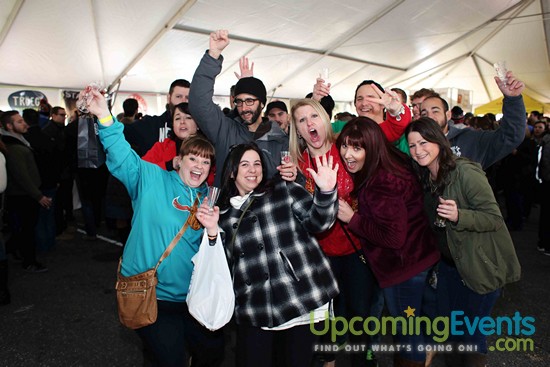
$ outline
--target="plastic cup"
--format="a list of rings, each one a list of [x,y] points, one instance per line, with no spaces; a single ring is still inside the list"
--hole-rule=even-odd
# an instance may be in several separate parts
[[[209,210],[213,210],[213,208],[218,198],[219,194],[219,188],[214,186],[209,186],[208,189],[208,196],[207,194]]]
[[[283,164],[283,165],[291,162],[291,158],[290,153],[289,151],[282,151],[280,152],[281,156],[281,164]]]
[[[437,214],[436,213],[436,217],[434,223],[435,226],[441,228],[445,228],[446,226],[446,219],[442,217]],[[446,200],[442,197],[439,198],[444,200]]]
[[[506,63],[506,61],[499,61],[493,64],[496,74],[503,84],[507,84],[507,77],[506,75],[508,71]]]
[[[324,80],[324,84],[327,85],[330,83],[329,80],[330,75],[330,71],[328,67],[323,67],[320,72],[320,77]]]

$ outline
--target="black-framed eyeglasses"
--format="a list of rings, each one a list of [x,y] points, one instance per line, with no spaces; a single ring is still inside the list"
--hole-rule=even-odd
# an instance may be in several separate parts
[[[241,107],[243,104],[243,103],[248,106],[251,106],[259,99],[255,98],[248,98],[243,100],[241,99],[236,99],[235,98],[234,103],[237,107]]]

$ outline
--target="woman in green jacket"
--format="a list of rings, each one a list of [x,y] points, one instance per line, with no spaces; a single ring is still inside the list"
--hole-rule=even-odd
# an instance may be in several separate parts
[[[503,286],[520,279],[520,267],[515,251],[514,246],[491,188],[480,166],[466,159],[453,157],[450,146],[441,129],[433,119],[423,117],[409,124],[406,130],[411,156],[414,161],[414,166],[425,192],[425,208],[437,237],[441,256],[437,276],[437,302],[439,316],[450,316],[453,311],[457,320],[480,318],[489,316]],[[473,346],[475,353],[446,353],[447,366],[485,366],[487,350],[486,337],[477,327],[472,333],[463,324],[458,324],[457,329],[464,331],[463,335],[451,335],[449,341]]]

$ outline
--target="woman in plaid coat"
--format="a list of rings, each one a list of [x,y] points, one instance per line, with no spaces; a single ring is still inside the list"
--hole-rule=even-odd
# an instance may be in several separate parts
[[[312,234],[326,231],[335,221],[338,206],[336,187],[338,164],[333,168],[332,158],[317,160],[317,172],[310,170],[317,187],[313,196],[298,184],[277,179],[272,182],[267,182],[266,169],[261,152],[254,143],[237,145],[230,153],[225,163],[220,200],[220,225],[226,233],[226,247],[234,275],[234,288],[236,297],[235,318],[237,325],[237,348],[236,357],[238,366],[272,366],[272,357],[275,353],[283,366],[307,366],[310,362],[316,337],[310,330],[310,312],[315,323],[324,320],[328,314],[328,304],[339,292],[328,261]]]

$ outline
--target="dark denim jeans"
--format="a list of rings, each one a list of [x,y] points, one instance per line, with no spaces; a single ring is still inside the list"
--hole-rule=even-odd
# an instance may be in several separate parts
[[[158,300],[158,314],[157,321],[151,325],[135,330],[143,341],[147,351],[151,356],[153,366],[170,366],[179,367],[188,365],[189,356],[193,357],[191,367],[217,367],[223,363],[224,355],[224,338],[223,329],[212,332],[200,325],[189,313],[186,303],[164,301]]]
[[[392,317],[406,317],[404,311],[409,307],[415,309],[414,316],[422,316],[422,303],[425,290],[428,269],[421,272],[409,279],[401,283],[387,288],[383,288],[383,292],[387,308]],[[401,350],[400,356],[405,359],[417,361],[425,361],[425,353],[418,350],[417,346],[423,344],[425,339],[423,333],[419,333],[419,335],[403,335],[401,328],[401,324],[397,322],[397,332],[394,336],[395,343],[411,345],[410,350]]]
[[[333,256],[329,257],[333,273],[337,280],[340,292],[333,300],[333,306],[334,316],[346,318],[348,321],[357,316],[364,318],[371,316],[379,316],[370,314],[374,295],[381,293],[376,280],[369,266],[361,262],[357,254],[352,252],[352,254],[341,256]],[[341,345],[347,342],[354,344],[369,345],[371,341],[371,337],[365,333],[361,335],[355,335],[348,333],[337,338],[336,344]],[[366,353],[351,353],[350,358],[353,366],[361,367],[366,365]],[[336,353],[319,353],[324,361],[333,361],[336,357]],[[320,342],[324,344],[331,343],[330,331],[328,334],[322,336]]]
[[[492,308],[500,294],[500,288],[494,291],[483,295],[477,293],[468,288],[463,282],[458,270],[443,261],[440,261],[438,272],[438,284],[437,289],[438,311],[439,315],[444,316],[450,316],[452,311],[463,311],[464,315],[461,319],[467,317],[471,320],[477,316],[481,318],[486,316],[490,316]],[[472,336],[465,330],[464,335],[451,335],[448,341],[457,343],[477,345],[477,352],[482,353],[487,353],[487,348],[486,337],[476,327],[476,331]]]
[[[56,188],[51,189],[41,189],[43,195],[52,199],[52,206],[48,209],[41,206],[39,208],[39,212],[38,219],[35,230],[35,239],[37,247],[37,250],[44,252],[48,251],[54,247],[56,242],[56,222],[55,218],[56,194]]]

